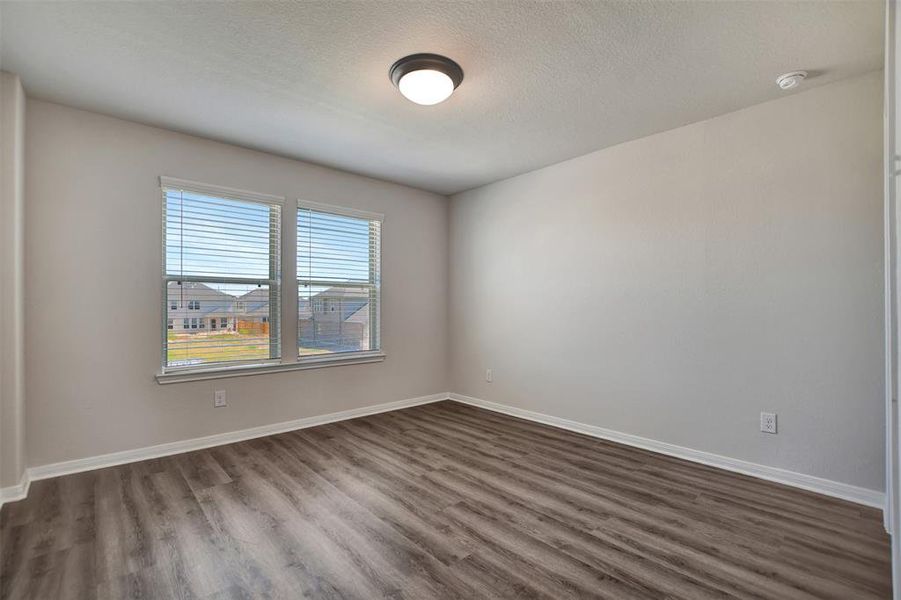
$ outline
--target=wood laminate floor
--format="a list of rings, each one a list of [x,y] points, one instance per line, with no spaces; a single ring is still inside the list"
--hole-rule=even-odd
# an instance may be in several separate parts
[[[676,598],[864,599],[890,597],[889,544],[877,510],[449,402],[442,402],[180,455],[36,482],[27,499],[4,506],[0,515],[0,596],[5,599],[248,598],[608,598],[618,600]]]

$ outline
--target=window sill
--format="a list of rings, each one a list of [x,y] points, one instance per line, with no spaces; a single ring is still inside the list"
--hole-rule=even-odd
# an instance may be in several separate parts
[[[166,384],[235,377],[330,367],[348,365],[381,362],[385,360],[386,356],[383,352],[368,352],[349,355],[337,355],[321,357],[313,357],[301,359],[294,363],[269,363],[223,367],[173,370],[157,374],[156,379],[159,384]]]

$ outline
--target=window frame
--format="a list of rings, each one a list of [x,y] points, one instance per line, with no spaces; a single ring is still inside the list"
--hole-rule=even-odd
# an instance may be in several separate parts
[[[299,289],[302,281],[306,282],[308,286],[369,289],[374,292],[375,302],[370,314],[370,349],[366,350],[335,353],[331,356],[350,358],[360,355],[382,354],[381,317],[381,262],[382,232],[384,224],[384,214],[298,199],[295,214],[294,232],[296,236],[298,213],[303,210],[359,219],[378,223],[378,252],[375,265],[369,264],[369,279],[365,282],[351,281],[346,283],[310,278],[303,281],[300,277],[295,264],[295,283]],[[300,355],[299,342],[295,349],[299,363],[321,355]],[[294,310],[295,324],[294,337],[299,339],[299,324],[298,311]],[[323,309],[327,309],[329,304],[326,298],[319,298]],[[293,250],[296,261],[297,249],[296,237]],[[313,299],[311,299],[311,311],[313,306]]]
[[[283,256],[283,217],[285,201],[283,197],[161,176],[160,181],[161,239],[161,266],[163,303],[164,313],[168,313],[170,302],[168,298],[168,285],[173,282],[188,282],[224,284],[250,284],[265,285],[279,295],[279,308],[271,313],[279,320],[281,315],[282,273],[281,263]],[[279,233],[277,265],[270,265],[269,279],[258,279],[247,277],[170,275],[167,269],[166,232],[166,216],[167,192],[179,191],[236,201],[270,205],[277,208]],[[196,372],[215,370],[244,365],[270,364],[279,361],[281,356],[281,331],[277,330],[270,335],[270,358],[171,367],[168,363],[168,348],[169,342],[165,327],[161,348],[161,364],[157,379],[176,374],[188,374]],[[191,322],[190,331],[195,332],[206,329],[202,316],[195,316],[200,310],[200,300],[191,300],[186,303],[185,313]]]
[[[384,214],[322,203],[306,201],[295,197],[268,194],[164,176],[160,176],[157,198],[161,212],[161,241],[162,293],[161,343],[161,366],[156,375],[157,383],[164,384],[214,379],[357,364],[381,362],[385,360],[381,328],[381,251],[384,228]],[[168,284],[171,277],[167,277],[166,256],[165,191],[175,189],[222,198],[273,204],[280,206],[280,252],[278,270],[272,275],[278,279],[279,309],[270,313],[269,326],[275,329],[280,357],[267,359],[177,367],[167,367],[168,322]],[[298,275],[296,262],[297,250],[297,225],[298,209],[307,209],[380,222],[378,265],[378,291],[375,314],[376,350],[336,353],[328,355],[299,355]],[[228,282],[228,278],[216,278],[215,283]],[[260,282],[269,285],[269,280]],[[185,276],[184,280],[194,280]]]

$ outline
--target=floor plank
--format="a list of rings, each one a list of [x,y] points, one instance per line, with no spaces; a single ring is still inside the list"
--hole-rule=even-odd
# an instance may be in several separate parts
[[[890,548],[878,510],[447,401],[214,448],[33,483],[28,499],[5,505],[0,513],[0,599],[67,598],[187,598],[204,600],[242,598],[440,598],[781,599],[874,599],[890,597]]]

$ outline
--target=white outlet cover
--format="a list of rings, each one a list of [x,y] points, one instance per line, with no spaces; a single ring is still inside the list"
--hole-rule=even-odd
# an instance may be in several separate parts
[[[227,406],[226,390],[216,390],[214,393],[214,407],[223,407]]]
[[[773,413],[760,412],[760,431],[766,433],[777,434],[777,415]]]

